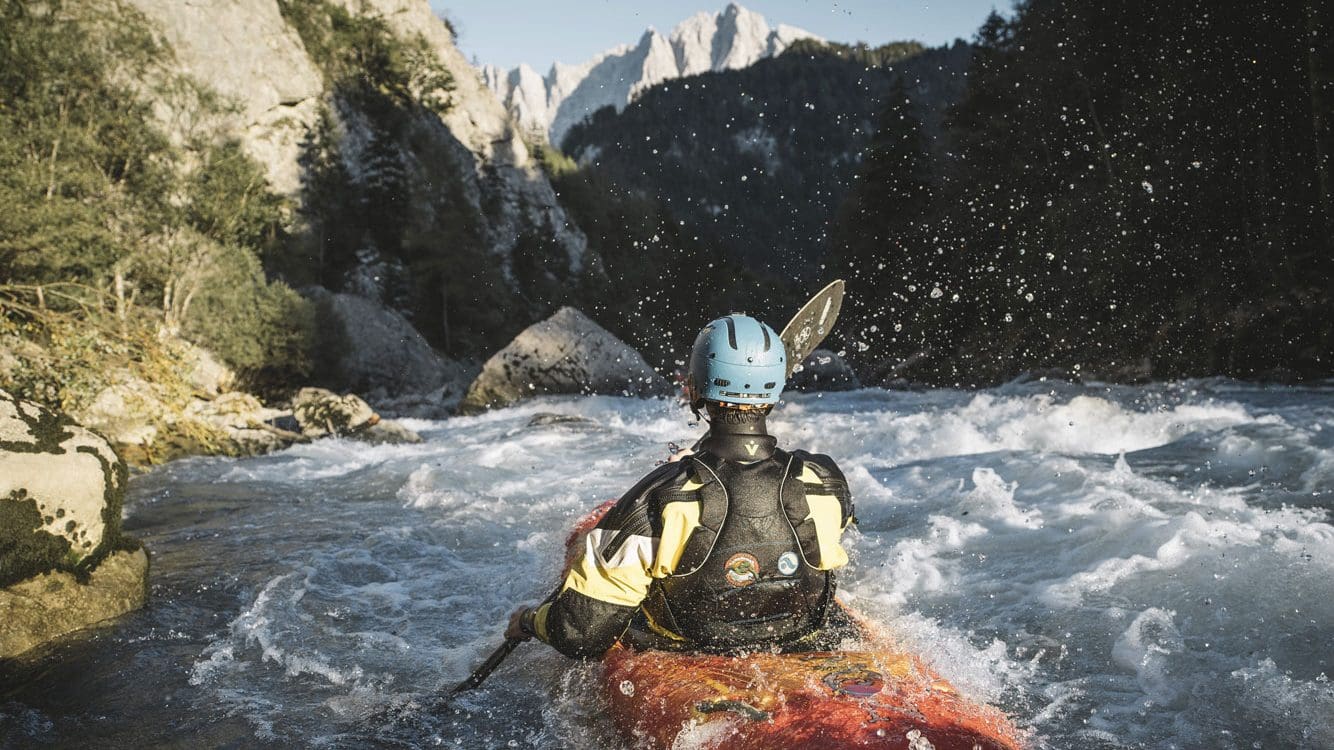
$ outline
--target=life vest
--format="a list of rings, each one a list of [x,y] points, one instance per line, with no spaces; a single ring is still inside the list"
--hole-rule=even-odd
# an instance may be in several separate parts
[[[669,637],[688,640],[693,648],[722,650],[787,643],[822,626],[834,587],[833,574],[821,569],[820,546],[810,522],[805,486],[799,477],[805,469],[803,462],[789,453],[776,450],[766,459],[747,463],[725,460],[706,451],[691,457],[693,482],[688,502],[698,502],[698,522],[685,541],[680,558],[670,575],[655,579],[641,608],[654,630]]]

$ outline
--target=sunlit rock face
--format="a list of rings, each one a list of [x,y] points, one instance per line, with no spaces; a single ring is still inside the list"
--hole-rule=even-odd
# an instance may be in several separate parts
[[[546,77],[540,77],[526,65],[507,72],[490,65],[482,70],[487,84],[526,133],[547,137],[558,145],[571,127],[602,107],[613,106],[619,111],[641,91],[665,80],[707,72],[747,67],[761,59],[779,54],[797,39],[818,38],[804,30],[782,24],[771,28],[763,16],[731,3],[720,13],[701,12],[687,19],[665,36],[650,28],[635,45],[620,45],[576,66],[555,63]]]
[[[572,307],[563,307],[551,317],[524,330],[506,347],[489,359],[463,399],[461,409],[465,414],[510,405],[522,399],[542,394],[604,394],[645,396],[665,395],[670,389],[665,380],[650,367],[639,353]]]
[[[121,513],[127,475],[125,466],[104,439],[57,413],[0,391],[0,588],[0,659],[14,656],[55,637],[143,606],[148,559],[143,551],[120,534]]]
[[[234,138],[263,166],[273,190],[299,202],[303,196],[302,153],[322,113],[333,101],[329,83],[274,0],[129,0],[160,33],[172,53],[163,78],[185,75],[231,104],[233,112],[200,121],[197,94],[164,92],[150,82],[144,89],[169,136],[180,145],[199,137]],[[571,273],[582,269],[587,242],[581,233],[568,222],[545,175],[533,159],[508,114],[454,44],[453,35],[425,0],[330,0],[357,15],[381,17],[399,39],[424,38],[430,53],[454,77],[449,109],[439,114],[440,126],[431,134],[429,148],[454,153],[459,174],[431,176],[435,180],[457,180],[479,217],[485,241],[506,266],[516,238],[526,230],[540,228],[549,232],[567,255]],[[341,129],[356,130],[360,115],[335,106],[332,111]],[[347,164],[350,173],[359,174],[365,165]]]
[[[320,72],[310,60],[296,32],[283,19],[276,0],[129,0],[130,4],[154,22],[172,50],[176,73],[187,75],[236,105],[235,111],[217,122],[196,122],[198,109],[192,96],[181,93],[155,95],[152,102],[169,135],[181,142],[207,131],[238,139],[249,155],[262,164],[275,191],[295,197],[301,186],[298,158],[303,138],[318,116],[324,83]]]

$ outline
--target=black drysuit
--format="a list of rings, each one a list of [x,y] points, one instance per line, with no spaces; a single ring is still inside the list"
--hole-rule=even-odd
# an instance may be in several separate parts
[[[556,600],[539,608],[533,620],[538,637],[569,657],[598,658],[619,639],[633,646],[711,651],[769,648],[804,650],[829,647],[822,636],[834,632],[841,611],[834,605],[835,577],[831,571],[848,563],[840,536],[854,516],[845,476],[828,456],[777,450],[771,435],[722,433],[717,424],[695,454],[657,468],[624,495],[587,536],[580,556],[574,561]]]

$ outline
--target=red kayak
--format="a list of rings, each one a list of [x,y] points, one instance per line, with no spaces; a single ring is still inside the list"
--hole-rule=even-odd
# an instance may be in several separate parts
[[[904,750],[1016,750],[1023,746],[1018,732],[1003,713],[989,706],[968,700],[916,656],[884,645],[868,634],[866,650],[778,654],[763,652],[740,655],[720,655],[634,650],[617,644],[603,658],[603,690],[610,705],[610,715],[622,736],[636,747],[726,750],[836,750],[842,748],[892,748]],[[610,502],[582,519],[570,536],[572,555],[582,534],[594,526]]]

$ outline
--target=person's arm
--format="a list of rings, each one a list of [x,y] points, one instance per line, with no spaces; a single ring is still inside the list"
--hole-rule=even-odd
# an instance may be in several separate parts
[[[855,524],[854,507],[846,479],[834,460],[826,455],[794,451],[794,456],[803,463],[797,476],[803,487],[807,509],[804,522],[797,527],[798,536],[808,561],[820,570],[831,570],[846,565],[849,559],[841,543],[842,534],[850,524]]]
[[[647,499],[649,491],[682,470],[680,463],[662,465],[642,480],[614,506],[585,538],[583,551],[572,564],[558,596],[551,603],[514,612],[507,637],[535,636],[571,658],[597,658],[613,645],[625,630],[648,591],[651,580],[650,571],[656,555],[657,538],[653,531]]]

